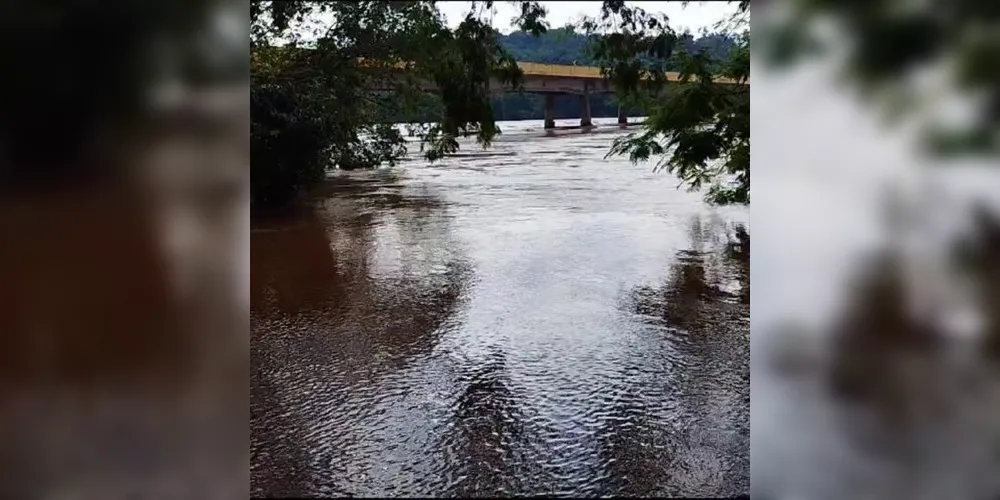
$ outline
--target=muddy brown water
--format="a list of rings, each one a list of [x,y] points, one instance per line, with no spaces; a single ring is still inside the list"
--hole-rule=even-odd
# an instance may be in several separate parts
[[[330,179],[314,212],[297,218],[256,223],[251,235],[252,330],[251,357],[251,492],[253,496],[332,495],[375,496],[600,495],[730,496],[749,492],[749,328],[749,209],[707,207],[696,194],[676,189],[676,178],[604,156],[619,130],[604,119],[595,131],[566,130],[547,136],[535,122],[501,123],[504,134],[489,152],[466,146],[460,155],[432,166],[415,159],[393,169],[339,174]]]

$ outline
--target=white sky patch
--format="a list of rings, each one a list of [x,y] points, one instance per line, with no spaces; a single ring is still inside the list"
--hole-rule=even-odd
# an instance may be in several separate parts
[[[689,30],[696,33],[703,28],[709,28],[736,12],[737,2],[691,2],[686,7],[680,2],[654,1],[627,2],[627,5],[639,7],[651,13],[666,13],[669,17],[673,28],[679,31]],[[586,16],[598,16],[603,2],[597,1],[574,2],[552,1],[542,1],[541,3],[548,11],[547,19],[551,27],[556,28],[575,22]],[[451,28],[457,27],[465,16],[470,11],[472,2],[464,1],[451,1],[437,4]],[[511,21],[518,13],[517,7],[505,2],[497,2],[494,7],[493,26],[504,33],[512,32]]]
[[[736,12],[738,7],[738,2],[690,2],[686,7],[682,2],[672,1],[641,1],[627,3],[627,5],[641,8],[651,13],[662,13],[669,16],[671,27],[678,31],[689,31],[696,34],[705,29],[711,30],[718,23],[726,20]],[[548,11],[546,19],[551,27],[556,28],[579,22],[585,17],[599,16],[603,2],[599,1],[571,2],[559,1],[542,1],[541,3]],[[518,14],[518,8],[507,2],[496,2],[492,18],[492,25],[503,33],[508,34],[514,30],[511,23]],[[467,1],[438,2],[438,7],[445,18],[449,27],[456,28],[471,10],[472,2]],[[303,41],[313,40],[322,31],[321,27],[332,22],[332,15],[325,14],[305,24],[299,34]],[[286,40],[278,39],[276,44],[283,45]]]

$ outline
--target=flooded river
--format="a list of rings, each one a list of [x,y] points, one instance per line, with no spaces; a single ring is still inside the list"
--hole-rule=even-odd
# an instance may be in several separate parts
[[[488,153],[467,145],[460,154],[432,166],[415,159],[395,168],[333,176],[314,213],[296,219],[256,223],[252,235],[251,495],[255,496],[326,495],[380,496],[601,495],[730,496],[749,492],[749,209],[706,207],[698,195],[676,189],[677,179],[619,159],[603,159],[614,137],[622,132],[605,119],[590,134],[571,129],[546,136],[538,122],[501,123],[504,134]]]

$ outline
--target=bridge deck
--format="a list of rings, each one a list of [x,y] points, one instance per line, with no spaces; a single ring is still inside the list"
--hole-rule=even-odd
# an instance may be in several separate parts
[[[523,72],[525,77],[544,78],[560,78],[580,80],[604,80],[600,68],[587,66],[560,65],[518,61],[518,65]],[[667,81],[675,82],[680,81],[680,72],[666,72]],[[720,84],[736,84],[737,82],[731,79],[723,77],[716,77],[714,81]],[[398,67],[405,68],[407,64],[399,63]],[[747,81],[742,85],[750,85]]]
[[[603,79],[600,68],[583,66],[558,65],[527,62],[518,62],[518,65],[526,76],[545,77],[555,77],[585,79]]]
[[[518,65],[521,69],[526,77],[557,78],[586,79],[601,80],[604,78],[601,74],[601,68],[585,66],[557,65],[527,62],[518,62]],[[667,72],[666,74],[668,81],[680,81],[680,74],[676,72]],[[728,78],[717,77],[714,82],[724,84],[734,84],[737,82]]]

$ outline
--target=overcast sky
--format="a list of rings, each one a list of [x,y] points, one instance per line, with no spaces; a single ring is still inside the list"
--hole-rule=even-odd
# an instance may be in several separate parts
[[[685,8],[681,1],[637,1],[626,3],[631,6],[637,6],[651,13],[664,13],[669,16],[671,28],[679,31],[689,30],[696,34],[703,28],[710,28],[715,24],[726,19],[737,10],[738,2],[728,1],[692,1]],[[548,11],[546,19],[551,27],[556,28],[579,21],[583,16],[599,16],[603,1],[540,1]],[[456,28],[469,12],[472,2],[466,1],[446,1],[436,3],[451,28]],[[493,26],[505,34],[511,31],[511,22],[518,13],[515,7],[505,1],[496,1],[492,21]],[[328,14],[306,23],[306,27],[301,34],[303,40],[313,40],[316,34],[309,34],[310,28],[321,28],[332,23],[332,16]],[[281,38],[277,40],[278,45],[285,43]]]
[[[702,28],[709,27],[736,11],[737,4],[733,2],[714,1],[702,2],[692,2],[685,8],[680,1],[639,1],[627,3],[651,12],[665,13],[670,17],[672,27],[680,32],[687,28],[696,33]],[[548,9],[547,19],[552,27],[556,28],[578,20],[583,16],[598,16],[602,5],[602,1],[543,1],[539,2]],[[469,11],[471,2],[463,1],[438,2],[439,8],[446,17],[450,26],[454,28],[458,25]],[[493,18],[493,26],[505,33],[511,30],[511,21],[518,13],[514,7],[506,2],[498,1],[495,6],[496,13]]]

